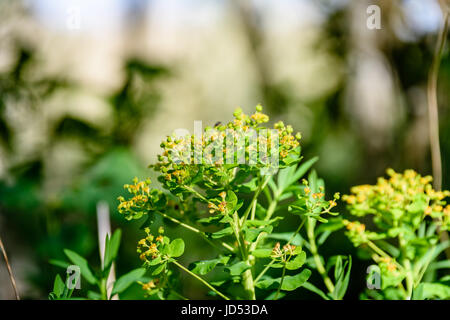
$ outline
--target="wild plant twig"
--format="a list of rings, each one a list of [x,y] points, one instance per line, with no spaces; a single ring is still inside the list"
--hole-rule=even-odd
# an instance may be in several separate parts
[[[20,300],[20,299],[14,276],[12,272],[11,266],[10,266],[6,251],[3,244],[1,237],[0,238],[0,248],[3,254],[9,275],[12,286],[13,287],[16,299],[16,300]]]
[[[430,142],[433,175],[434,177],[434,188],[439,191],[442,187],[442,168],[439,135],[439,120],[438,113],[437,90],[437,83],[440,63],[441,61],[441,57],[444,47],[446,38],[448,23],[448,11],[444,11],[444,20],[442,28],[439,32],[437,42],[433,59],[429,74],[427,91],[428,105],[429,136]]]
[[[221,297],[226,300],[230,300],[230,299],[215,288],[209,283],[205,280],[189,270],[175,260],[172,260],[174,261],[170,261],[173,263],[181,269],[204,284],[206,286]]]
[[[449,12],[448,7],[444,4],[442,7],[444,21],[442,27],[439,32],[437,42],[433,59],[429,74],[427,90],[428,108],[429,135],[432,161],[432,169],[434,178],[433,185],[435,190],[441,190],[442,186],[442,162],[440,149],[439,132],[438,101],[437,103],[437,85],[439,69],[442,54],[445,44],[447,33]],[[449,238],[447,232],[442,232],[440,238],[441,241],[445,241]],[[450,251],[449,248],[445,251],[447,258],[450,258]]]

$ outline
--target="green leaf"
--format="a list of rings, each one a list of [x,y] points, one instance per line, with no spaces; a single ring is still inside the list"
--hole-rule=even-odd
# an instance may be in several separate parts
[[[117,229],[113,234],[111,238],[110,239],[107,235],[105,243],[104,265],[104,270],[108,270],[112,263],[116,258],[118,253],[121,239],[121,230]]]
[[[154,266],[160,264],[162,260],[161,256],[160,256],[156,257],[156,258],[149,261],[148,265],[150,266]]]
[[[286,232],[282,233],[274,233],[267,235],[267,238],[278,240],[281,240],[288,241],[292,238],[293,234],[293,232]],[[300,246],[302,245],[304,241],[302,237],[297,233],[294,237],[290,244],[292,244],[296,246]]]
[[[53,289],[53,293],[59,298],[61,297],[63,293],[65,288],[65,284],[61,278],[59,274],[57,274],[54,281]]]
[[[285,276],[282,283],[281,290],[292,291],[302,286],[309,278],[312,272],[308,269],[305,269],[296,275],[292,276]],[[260,281],[256,283],[256,287],[260,289],[274,289],[279,287],[281,280],[281,276],[280,278],[272,279],[271,278]]]
[[[315,170],[312,170],[309,175],[308,178],[309,186],[311,190],[311,193],[315,193],[319,192],[319,181],[317,174]]]
[[[281,217],[279,216],[269,220],[256,220],[258,219],[251,220],[247,220],[245,224],[246,226],[251,227],[258,227],[263,226],[270,225],[274,223],[284,219],[284,217]]]
[[[100,293],[93,291],[89,290],[87,293],[87,295],[88,299],[95,300],[102,300],[102,297]]]
[[[225,236],[230,235],[233,233],[233,229],[231,227],[227,227],[219,231],[215,232],[209,235],[214,239],[216,239],[221,238]]]
[[[237,276],[241,274],[248,269],[252,267],[243,261],[241,261],[229,267],[226,267],[225,270],[229,272],[231,276]]]
[[[302,286],[309,278],[312,272],[308,269],[304,269],[303,271],[298,274],[294,276],[285,276],[285,277],[282,284],[281,289],[287,291],[292,291]]]
[[[270,257],[272,253],[272,249],[257,249],[253,251],[251,253],[254,257],[261,258],[266,258]]]
[[[306,254],[303,250],[301,253],[296,256],[295,257],[293,260],[287,262],[286,265],[286,269],[291,270],[295,270],[300,268],[305,262],[306,258]]]
[[[97,280],[91,271],[88,264],[87,260],[75,252],[68,249],[64,249],[64,252],[69,259],[73,264],[78,266],[80,269],[81,274],[90,284],[94,284],[98,281]]]
[[[303,288],[304,288],[308,290],[317,294],[325,300],[330,300],[330,298],[321,290],[316,287],[312,284],[308,282],[307,282],[303,284]]]
[[[318,159],[318,156],[305,162],[297,168],[297,171],[295,166],[291,166],[280,170],[277,181],[278,183],[278,191],[280,195],[291,185],[299,180],[312,166]]]
[[[272,232],[273,228],[272,226],[267,226],[263,228],[248,228],[244,229],[245,233],[245,240],[249,242],[253,242],[259,235],[260,233],[264,232],[268,234],[269,234]]]
[[[450,297],[450,286],[438,283],[422,283],[414,290],[412,299],[414,300],[437,299],[435,298],[442,299],[449,299]]]
[[[311,168],[314,163],[318,161],[318,157],[315,157],[305,162],[301,165],[298,168],[292,176],[289,176],[288,183],[288,185],[290,185],[296,182],[302,177],[303,177],[306,172]]]
[[[279,300],[283,298],[286,294],[282,292],[279,292],[277,296],[277,291],[275,291],[271,293],[265,298],[263,299],[266,300]]]
[[[229,213],[231,213],[235,211],[238,201],[238,199],[236,195],[233,191],[228,191],[225,199],[227,203],[227,207],[226,205],[227,211]]]
[[[174,240],[169,244],[169,249],[168,253],[170,257],[178,257],[182,255],[184,253],[185,245],[184,241],[180,238],[178,238]]]
[[[167,262],[161,264],[157,267],[156,267],[152,273],[152,275],[157,275],[159,274],[165,269]]]
[[[208,273],[213,270],[216,266],[220,264],[225,265],[227,264],[230,258],[230,256],[221,256],[221,257],[214,259],[195,262],[190,264],[189,268],[193,273],[201,275],[204,275]]]
[[[435,260],[439,255],[439,254],[445,250],[449,247],[450,247],[450,240],[447,240],[442,242],[437,245],[430,248],[419,260],[414,266],[414,272],[415,274],[419,274],[422,268],[426,268],[428,264]]]
[[[69,267],[70,265],[71,264],[65,261],[53,259],[51,259],[50,258],[49,263],[58,267],[60,267],[66,269],[67,269],[68,265]]]
[[[138,268],[134,270],[133,270],[122,276],[114,283],[113,289],[110,295],[114,295],[122,292],[127,289],[130,285],[137,281],[142,277],[143,277],[146,271],[144,268]]]
[[[335,267],[335,280],[336,278],[335,288],[332,294],[334,298],[339,300],[343,298],[347,290],[349,281],[352,264],[352,258],[349,254],[347,261],[342,265],[342,257],[338,255],[338,260]]]

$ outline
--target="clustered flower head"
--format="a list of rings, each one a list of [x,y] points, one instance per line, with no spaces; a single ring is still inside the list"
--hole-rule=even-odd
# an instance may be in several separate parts
[[[151,180],[147,179],[140,182],[136,176],[133,180],[133,184],[125,184],[124,187],[131,196],[127,199],[122,196],[118,197],[119,202],[118,209],[119,213],[123,214],[127,220],[138,219],[152,210],[157,210],[163,208],[168,208],[172,207],[164,194],[159,190],[154,188],[150,188]]]
[[[332,200],[325,200],[325,190],[323,186],[316,187],[317,190],[312,190],[307,179],[302,179],[303,189],[304,195],[298,194],[298,201],[288,207],[289,211],[295,214],[305,214],[318,220],[322,222],[327,222],[327,219],[322,217],[324,214],[337,215],[339,214],[330,210],[337,206],[337,200],[341,198],[339,193],[335,193]]]
[[[245,114],[239,107],[234,113],[234,120],[226,124],[219,124],[214,127],[206,127],[201,135],[191,134],[181,137],[174,135],[168,136],[161,144],[162,152],[158,157],[158,162],[151,167],[162,174],[159,180],[167,189],[172,190],[194,183],[199,176],[210,181],[212,186],[222,186],[228,183],[233,176],[231,173],[237,165],[252,166],[258,170],[271,165],[269,159],[277,159],[276,165],[282,167],[285,161],[287,161],[290,153],[299,154],[299,141],[301,137],[300,133],[294,134],[292,126],[279,122],[270,130],[262,125],[269,121],[269,117],[262,112],[262,106],[258,105],[254,114],[250,115]]]
[[[398,173],[391,169],[387,169],[388,178],[379,178],[376,185],[363,185],[352,187],[350,195],[344,195],[343,200],[347,202],[349,208],[351,213],[356,216],[364,216],[368,214],[376,215],[374,221],[381,226],[382,222],[387,222],[391,224],[395,221],[401,221],[410,225],[417,226],[426,216],[430,216],[440,222],[442,228],[448,229],[449,225],[449,220],[450,206],[443,200],[450,195],[450,191],[438,191],[434,190],[431,184],[432,176],[422,176],[412,170],[407,170],[402,173]]]
[[[161,256],[161,252],[160,247],[165,244],[165,239],[163,235],[164,233],[164,229],[160,228],[156,237],[150,233],[150,228],[145,228],[146,237],[142,239],[138,242],[137,252],[141,260],[145,262],[148,262],[157,258]]]
[[[226,192],[222,191],[223,192],[219,193],[220,199],[213,199],[208,203],[209,213],[213,214],[214,213],[218,213],[225,214],[227,210]]]
[[[282,258],[286,256],[287,255],[293,255],[297,246],[289,244],[284,245],[281,249],[281,246],[279,242],[278,241],[272,250],[271,258]]]

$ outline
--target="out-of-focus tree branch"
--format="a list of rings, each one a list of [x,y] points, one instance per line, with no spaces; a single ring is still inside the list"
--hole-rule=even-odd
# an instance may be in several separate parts
[[[444,3],[442,7],[443,11],[443,24],[441,29],[439,32],[437,42],[433,59],[429,74],[427,91],[428,103],[429,136],[430,142],[433,175],[434,177],[434,188],[439,191],[442,187],[442,164],[439,137],[439,118],[438,113],[437,90],[437,82],[441,57],[445,44],[448,26],[448,6]]]

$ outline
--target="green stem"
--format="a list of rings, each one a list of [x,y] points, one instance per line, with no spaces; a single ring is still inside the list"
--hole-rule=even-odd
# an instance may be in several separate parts
[[[184,188],[192,193],[200,199],[207,203],[209,202],[208,199],[207,199],[197,191],[191,187],[187,186],[184,187]]]
[[[239,227],[239,218],[236,210],[233,214],[233,221],[232,226],[238,245],[239,249],[241,253],[241,259],[250,266],[250,258],[251,258],[248,254],[247,249],[245,243],[245,239],[243,239],[241,230]],[[247,269],[242,275],[242,282],[244,289],[247,294],[247,298],[251,300],[256,300],[255,291],[253,277],[251,269]]]
[[[275,301],[278,296],[280,292],[283,282],[285,275],[286,269],[286,265],[287,261],[284,265],[282,272],[281,281],[280,279],[280,284],[274,297],[274,299]]]
[[[267,210],[266,217],[263,219],[266,221],[270,220],[271,217],[275,211],[276,208],[278,203],[278,198],[276,197],[275,196],[273,200],[270,204]]]
[[[312,218],[307,218],[308,222],[307,227],[307,235],[309,240],[310,250],[311,253],[315,262],[317,271],[319,272],[323,279],[325,285],[330,293],[333,293],[335,288],[325,269],[319,256],[314,233],[314,228],[315,220]]]
[[[405,267],[406,271],[406,280],[407,300],[410,300],[412,296],[412,292],[414,287],[414,281],[411,266],[409,259],[405,259],[404,262]]]
[[[172,260],[171,262],[190,275],[195,278],[221,297],[226,300],[230,300],[230,299],[219,291],[206,281],[186,268],[182,265],[177,262],[176,260]]]
[[[380,248],[373,242],[371,240],[367,240],[367,245],[375,252],[381,256],[386,258],[393,259],[392,257]]]
[[[403,259],[403,264],[405,269],[406,277],[406,292],[407,290],[406,300],[410,300],[412,296],[412,292],[414,287],[414,280],[411,263],[409,259],[407,257],[407,244],[404,238],[402,233],[400,233],[399,236],[399,245],[402,253]]]
[[[268,176],[264,181],[262,184],[260,184],[258,188],[255,192],[253,196],[252,200],[250,204],[247,208],[242,217],[240,223],[241,228],[243,227],[247,219],[250,213],[250,212],[254,206],[256,207],[257,199],[262,190],[264,189],[271,177],[272,176]]]
[[[104,277],[100,282],[99,285],[100,292],[101,294],[102,300],[108,300],[107,291],[106,285],[107,281]]]
[[[257,283],[260,278],[265,274],[275,261],[275,259],[272,259],[270,263],[265,267],[255,279],[254,282]],[[305,223],[306,219],[303,219],[303,220],[300,224],[297,229],[293,234],[289,240],[286,245],[289,246],[292,241],[293,241],[295,237],[299,232]]]
[[[206,241],[213,246],[216,247],[216,244],[209,239],[207,237],[205,233],[198,229],[192,226],[182,222],[181,221],[166,214],[162,212],[158,212],[160,215],[169,220],[183,227],[200,235],[204,238],[205,242]],[[233,253],[235,251],[233,247],[226,243],[220,240],[220,244],[225,248]]]
[[[276,260],[271,260],[271,261],[260,273],[255,279],[254,281],[257,283],[261,277],[265,274],[275,261]]]
[[[172,293],[173,294],[179,298],[179,299],[184,300],[188,300],[188,299],[179,293],[172,289],[171,291]]]

